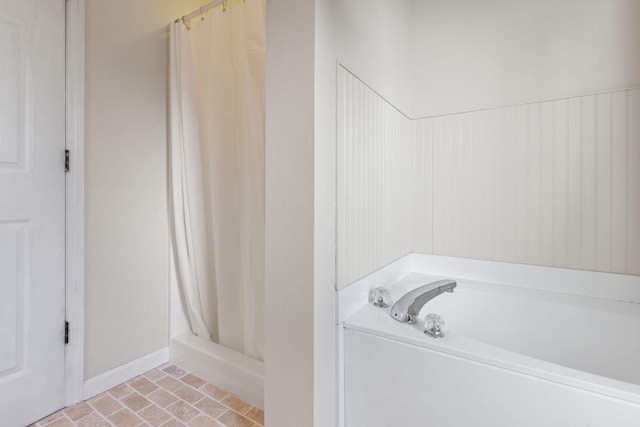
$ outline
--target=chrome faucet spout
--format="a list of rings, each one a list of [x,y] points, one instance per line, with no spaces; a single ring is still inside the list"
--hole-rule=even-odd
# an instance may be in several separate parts
[[[409,292],[399,299],[393,306],[390,313],[391,317],[400,322],[405,323],[415,323],[419,312],[424,305],[432,299],[445,292],[452,292],[457,285],[456,281],[447,279],[438,281],[421,286]]]

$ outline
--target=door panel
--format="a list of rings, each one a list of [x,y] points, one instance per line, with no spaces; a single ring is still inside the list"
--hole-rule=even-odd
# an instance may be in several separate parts
[[[25,78],[26,29],[24,23],[6,16],[0,15],[0,56],[1,60],[0,65],[0,113],[0,169],[13,169],[24,168],[24,160],[27,141],[24,126],[27,116],[25,107],[26,95]]]
[[[5,222],[0,224],[0,273],[0,323],[0,378],[17,372],[23,368],[25,327],[24,314],[26,275],[26,235],[28,223],[20,222]]]
[[[65,0],[0,0],[0,426],[25,426],[62,407],[64,402],[65,231],[65,185],[64,162],[65,128]]]

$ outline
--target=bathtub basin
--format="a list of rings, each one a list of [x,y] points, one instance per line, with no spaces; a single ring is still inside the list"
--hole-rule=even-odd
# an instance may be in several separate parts
[[[458,279],[458,286],[453,293],[440,295],[425,305],[420,314],[437,313],[444,317],[446,337],[437,339],[426,336],[420,323],[412,325],[399,323],[390,318],[388,310],[364,304],[341,324],[344,359],[343,425],[376,427],[405,425],[438,426],[640,426],[640,304],[590,296],[565,294],[464,278],[410,272],[389,286],[392,298],[396,300],[406,292],[423,284],[445,278]]]

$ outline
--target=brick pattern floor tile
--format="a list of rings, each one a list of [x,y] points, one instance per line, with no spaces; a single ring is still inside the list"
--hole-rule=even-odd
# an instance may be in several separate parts
[[[157,381],[157,384],[169,391],[173,392],[184,386],[185,385],[181,382],[170,376],[166,376]]]
[[[77,420],[86,416],[93,412],[92,408],[87,404],[87,403],[83,402],[79,404],[72,407],[68,408],[64,411],[67,416],[73,421]]]
[[[264,423],[264,414],[262,410],[243,401],[238,397],[174,365],[167,364],[150,371],[88,400],[59,411],[33,424],[34,427],[179,427],[262,427]]]
[[[195,376],[191,374],[188,374],[181,378],[180,379],[180,380],[196,389],[202,387],[205,383],[205,381],[196,376]]]

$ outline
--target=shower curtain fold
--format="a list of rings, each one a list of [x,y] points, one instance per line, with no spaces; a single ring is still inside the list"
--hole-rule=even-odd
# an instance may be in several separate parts
[[[262,359],[264,304],[264,0],[249,0],[225,11],[214,10],[189,30],[181,22],[170,24],[170,146],[169,150],[171,231],[175,265],[183,304],[193,333],[214,341],[258,359]]]

